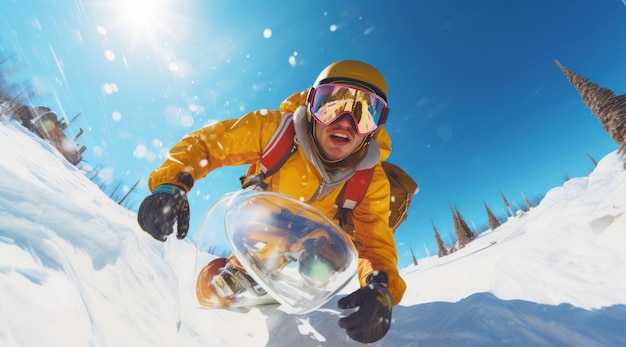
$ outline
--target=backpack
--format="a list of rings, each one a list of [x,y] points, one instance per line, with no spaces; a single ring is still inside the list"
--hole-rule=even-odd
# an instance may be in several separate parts
[[[252,164],[248,169],[246,176],[241,177],[242,188],[255,187],[265,190],[267,186],[265,179],[275,173],[297,149],[296,135],[293,120],[293,114],[289,113],[282,118],[278,128],[264,149],[259,162],[260,166],[260,174],[255,174],[257,168],[256,164]],[[390,184],[390,205],[389,226],[395,231],[407,217],[410,204],[413,196],[419,191],[418,184],[404,171],[400,167],[384,160],[382,165]],[[365,194],[373,176],[375,167],[358,170],[344,184],[336,202],[338,209],[336,217],[339,219],[341,227],[348,232],[352,232],[354,228],[351,211],[361,200]]]

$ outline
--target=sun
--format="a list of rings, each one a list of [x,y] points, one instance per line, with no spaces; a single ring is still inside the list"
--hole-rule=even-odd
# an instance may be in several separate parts
[[[171,7],[176,5],[176,2],[171,0],[109,0],[98,2],[99,16],[105,20],[107,28],[119,33],[132,48],[140,49],[147,44],[154,48],[159,46],[159,43],[176,37],[174,31],[179,20]]]
[[[137,0],[122,1],[119,2],[120,7],[119,8],[120,14],[124,23],[136,34],[147,33],[154,31],[156,26],[158,26],[160,17],[162,12],[160,7],[163,7],[163,1]]]

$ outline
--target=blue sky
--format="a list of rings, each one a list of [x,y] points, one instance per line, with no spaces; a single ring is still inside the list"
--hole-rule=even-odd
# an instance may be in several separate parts
[[[310,86],[321,69],[337,59],[361,59],[378,67],[387,76],[391,112],[387,127],[392,136],[393,150],[390,160],[406,169],[420,185],[407,221],[396,233],[402,268],[410,262],[409,245],[419,258],[436,249],[430,218],[448,244],[454,239],[449,203],[454,203],[471,226],[487,223],[483,200],[498,216],[505,213],[500,191],[512,202],[522,203],[521,191],[531,199],[563,183],[564,176],[587,176],[593,167],[588,155],[598,160],[617,148],[556,65],[555,58],[571,69],[618,94],[626,93],[626,51],[621,43],[626,42],[626,7],[621,0],[567,0],[514,2],[493,0],[471,2],[456,0],[407,2],[345,1],[290,2],[160,1],[4,1],[0,2],[0,50],[23,68],[11,79],[22,82],[43,94],[31,103],[48,106],[69,119],[81,112],[68,131],[73,135],[82,127],[86,133],[78,141],[89,148],[84,156],[89,166],[104,167],[103,174],[131,185],[140,177],[145,178],[160,164],[167,149],[188,132],[216,120],[237,117],[255,109],[274,108],[290,94]],[[214,172],[197,184],[191,195],[192,229],[198,229],[203,212],[223,193],[238,189],[238,177],[246,168],[233,168]],[[144,183],[132,197],[135,209],[148,191]]]

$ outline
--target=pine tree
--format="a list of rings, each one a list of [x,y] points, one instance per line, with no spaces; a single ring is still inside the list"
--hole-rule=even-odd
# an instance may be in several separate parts
[[[449,252],[439,234],[434,224],[434,223],[431,218],[431,223],[433,228],[436,240],[438,247],[438,257],[442,257],[447,255],[450,253]]]
[[[477,235],[477,233],[471,230],[458,209],[456,206],[454,206],[456,214],[462,229],[465,233],[471,242]]]
[[[450,208],[452,215],[455,231],[457,237],[457,241],[458,249],[462,248],[470,242],[474,237],[473,233],[471,231],[460,214],[457,208],[450,203]]]
[[[529,210],[534,207],[531,203],[527,198],[523,192],[521,192],[521,196],[522,195],[525,202]]]
[[[563,72],[572,86],[574,86],[585,104],[602,124],[604,129],[619,146],[618,153],[626,156],[626,94],[616,95],[608,88],[603,88],[598,85],[568,69],[557,60],[556,63]]]
[[[410,251],[412,256],[413,265],[416,266],[418,265],[418,261],[412,249],[412,247],[410,247]]]
[[[461,232],[461,227],[456,214],[452,206],[452,204],[449,205],[453,221],[453,222],[455,233],[457,237],[457,241],[455,246],[453,248],[459,249],[463,248],[465,244],[466,244],[470,241],[465,239],[465,233]]]
[[[508,209],[510,213],[510,216],[514,216],[514,214],[508,201],[500,189],[500,193],[505,205]]]
[[[485,201],[484,204],[488,218],[489,225],[491,230],[494,230],[501,225],[500,221],[499,221],[490,209],[486,203]]]

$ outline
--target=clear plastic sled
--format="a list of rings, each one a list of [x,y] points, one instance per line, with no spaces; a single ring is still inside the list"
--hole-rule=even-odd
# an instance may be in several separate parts
[[[240,269],[250,281],[245,295],[268,296],[280,303],[288,313],[305,313],[317,309],[328,301],[349,282],[356,272],[357,253],[350,236],[324,214],[311,206],[286,196],[275,193],[243,190],[225,195],[215,203],[206,215],[198,237],[198,251],[209,248],[212,240],[217,239],[210,233],[224,233],[233,257],[234,269]],[[236,305],[240,295],[226,296],[213,279],[227,266],[224,260],[216,260],[205,266],[198,275],[197,292],[200,303],[206,306],[225,306]],[[211,301],[212,296],[216,296],[215,305]]]

